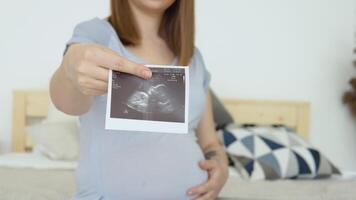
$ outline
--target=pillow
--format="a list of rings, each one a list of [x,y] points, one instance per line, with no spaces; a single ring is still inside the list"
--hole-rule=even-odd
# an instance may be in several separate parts
[[[225,127],[228,124],[230,124],[234,122],[232,117],[220,101],[211,89],[210,90],[212,102],[213,112],[213,116],[216,127],[216,130],[218,130]]]
[[[34,147],[35,151],[37,151],[51,159],[56,160],[77,160],[79,155],[79,141],[78,126],[77,121],[60,121],[54,122],[48,121],[44,121],[44,122],[27,127],[27,132],[33,139],[35,144]]]
[[[279,179],[297,179],[302,178],[306,179],[325,178],[335,174],[340,174],[340,171],[317,149],[313,147],[306,142],[299,136],[289,128],[284,126],[240,126],[232,124],[228,126],[224,129],[219,131],[219,136],[226,149],[228,155],[231,159],[235,167],[241,174],[245,178],[256,180],[261,180],[266,179],[270,180]]]
[[[50,101],[49,107],[48,109],[48,113],[45,121],[77,121],[78,117],[76,116],[74,116],[68,115],[58,110],[52,102]]]

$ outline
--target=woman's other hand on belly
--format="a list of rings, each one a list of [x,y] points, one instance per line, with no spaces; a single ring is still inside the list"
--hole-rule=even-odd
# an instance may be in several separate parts
[[[216,199],[219,193],[227,180],[228,176],[228,170],[225,164],[221,163],[218,161],[214,159],[210,160],[204,160],[199,162],[199,167],[204,170],[208,171],[208,177],[209,177],[207,181],[195,187],[189,189],[188,191],[188,195],[191,196],[195,196],[197,200],[212,200]]]
[[[228,176],[228,161],[226,153],[224,149],[220,143],[214,128],[214,124],[212,106],[210,92],[207,93],[206,99],[206,103],[204,112],[198,126],[197,130],[197,134],[198,142],[203,151],[205,155],[206,160],[200,161],[199,164],[200,168],[208,172],[208,180],[205,182],[195,187],[189,189],[187,192],[188,195],[193,197],[197,200],[214,200],[218,195],[227,180]]]

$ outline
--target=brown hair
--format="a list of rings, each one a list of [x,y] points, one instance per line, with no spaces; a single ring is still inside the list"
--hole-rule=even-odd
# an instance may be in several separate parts
[[[350,109],[352,114],[356,117],[356,78],[352,78],[349,83],[351,84],[352,88],[352,89],[345,93],[343,97],[343,100],[344,104],[348,105],[348,106]]]
[[[160,33],[170,48],[177,57],[180,65],[188,65],[194,52],[194,0],[176,0],[165,12],[161,22]],[[140,43],[141,39],[134,17],[129,4],[127,0],[111,0],[111,14],[108,19],[108,20],[113,26],[124,45],[136,45]]]

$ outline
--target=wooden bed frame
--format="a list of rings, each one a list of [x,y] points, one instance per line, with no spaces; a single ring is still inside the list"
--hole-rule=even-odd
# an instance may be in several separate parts
[[[26,127],[27,123],[30,118],[43,118],[47,117],[49,104],[49,96],[48,92],[44,91],[36,91],[18,90],[14,90],[13,93],[13,98],[12,133],[12,152],[21,152],[28,151],[32,149],[33,143],[30,137],[26,133]]]
[[[303,138],[308,139],[309,123],[309,102],[291,101],[254,100],[227,99],[223,99],[222,102],[233,117],[235,121],[241,124],[245,123],[266,125],[271,124],[283,124],[295,129]],[[26,126],[29,118],[46,118],[48,113],[49,101],[49,95],[47,91],[15,90],[13,93],[13,114],[12,137],[12,151],[19,152],[29,151],[32,149],[33,143],[30,137],[26,133]]]

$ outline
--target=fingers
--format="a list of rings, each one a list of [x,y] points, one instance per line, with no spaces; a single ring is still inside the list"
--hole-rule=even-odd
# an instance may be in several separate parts
[[[108,84],[106,82],[98,80],[88,77],[83,77],[78,80],[80,86],[85,87],[91,89],[93,89],[105,92],[107,91]]]
[[[82,76],[78,78],[78,85],[81,90],[83,94],[97,96],[106,93],[108,85],[107,82],[102,81],[100,80],[94,79],[90,77],[86,76]]]
[[[122,59],[120,63],[119,63],[117,67],[118,71],[119,71],[135,75],[142,78],[147,79],[151,78],[152,74],[151,70],[143,65],[137,64],[127,59]]]
[[[84,94],[90,96],[99,96],[104,94],[106,93],[100,90],[97,90],[88,88],[84,88],[80,91]]]
[[[148,68],[141,64],[138,64],[127,59],[108,49],[98,48],[94,49],[96,50],[90,49],[88,49],[85,53],[85,58],[105,68],[123,72],[138,76],[139,77],[146,79],[150,78],[152,74],[149,68]]]
[[[216,195],[214,191],[210,191],[194,199],[197,200],[214,200],[216,197]]]
[[[201,168],[209,172],[209,177],[208,181],[205,182],[188,190],[188,195],[192,196],[194,195],[198,195],[198,197],[204,194],[208,194],[210,191],[214,191],[217,187],[216,183],[218,183],[218,178],[219,178],[217,173],[215,173],[214,169],[216,169],[219,167],[217,161],[213,160],[203,160],[199,162],[200,169]]]
[[[84,62],[80,65],[79,65],[77,70],[80,75],[88,76],[93,78],[99,80],[106,82],[108,82],[108,69],[107,69],[100,67],[88,62]]]
[[[72,56],[68,61],[73,61],[70,66],[73,66],[66,73],[70,79],[74,82],[76,87],[84,94],[97,96],[106,93],[108,84],[108,79],[109,69],[126,73],[132,74],[145,79],[149,79],[152,75],[152,73],[150,69],[144,65],[138,64],[118,55],[117,53],[103,46],[92,44],[76,44],[71,47]],[[72,49],[75,47],[75,50]]]
[[[188,190],[188,194],[189,196],[193,196],[197,195],[199,196],[203,194],[207,193],[215,188],[214,187],[212,180],[211,182],[211,180],[207,180],[209,181],[203,183]]]
[[[203,160],[199,162],[199,167],[204,170],[207,170],[208,171],[213,169],[216,168],[217,164],[218,165],[217,161],[213,160]]]

